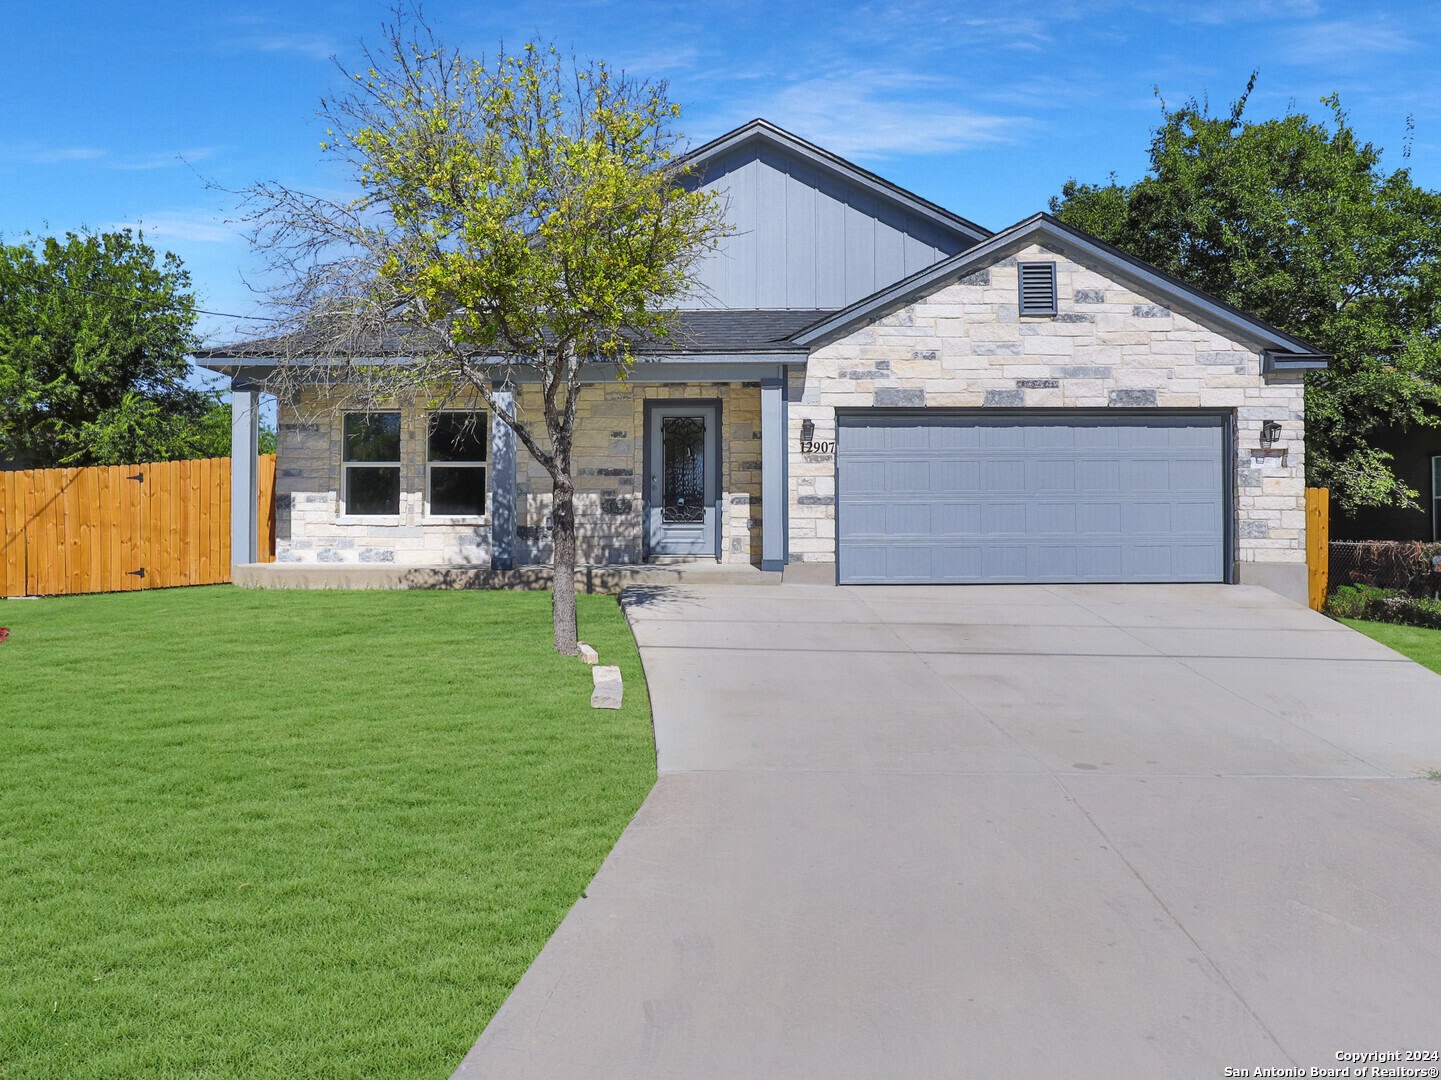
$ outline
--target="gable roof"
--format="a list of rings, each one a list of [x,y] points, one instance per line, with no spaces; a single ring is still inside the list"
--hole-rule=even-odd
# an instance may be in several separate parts
[[[921,197],[839,156],[809,142],[761,118],[757,118],[691,151],[678,159],[677,164],[704,179],[705,166],[755,142],[769,144],[805,161],[818,170],[833,174],[950,231],[965,237],[968,242],[982,240],[992,235],[990,230]]]
[[[1261,345],[1277,370],[1304,370],[1326,366],[1326,357],[1309,344],[1089,234],[1043,212],[1020,221],[968,249],[908,277],[814,323],[791,338],[799,345],[815,348],[835,340],[849,332],[995,262],[1031,242],[1042,242],[1050,249],[1107,267],[1119,276],[1141,286],[1141,292],[1168,300],[1206,323],[1224,328]]]

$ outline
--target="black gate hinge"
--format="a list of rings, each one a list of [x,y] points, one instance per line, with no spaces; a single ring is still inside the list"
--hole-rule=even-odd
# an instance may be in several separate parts
[[[144,579],[146,575],[145,567],[144,569],[143,567],[135,571],[126,572],[128,576],[138,576],[142,579]]]
[[[143,482],[144,480],[144,475],[143,471],[131,476],[127,476],[126,479]]]

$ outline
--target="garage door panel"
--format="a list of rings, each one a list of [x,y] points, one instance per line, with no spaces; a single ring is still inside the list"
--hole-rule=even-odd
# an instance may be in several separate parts
[[[1078,560],[1077,581],[1122,581],[1123,567],[1123,548],[1116,544],[1088,544],[1078,549]]]
[[[931,472],[929,461],[924,459],[900,459],[887,462],[885,466],[885,490],[892,494],[906,492],[929,494],[931,490],[930,476]]]
[[[1077,533],[1078,516],[1076,503],[1036,503],[1031,532],[1043,534],[1061,534],[1075,537]]]
[[[1136,502],[1127,504],[1122,507],[1122,532],[1128,536],[1139,537],[1147,534],[1160,535],[1169,534],[1172,530],[1172,508],[1170,502]]]
[[[1026,520],[1026,506],[1025,502],[1004,503],[993,502],[979,504],[982,533],[989,536],[1008,534],[1023,536],[1027,533]]]
[[[1088,425],[1076,427],[1075,432],[1076,446],[1081,449],[1102,450],[1120,448],[1123,429],[1112,426]]]
[[[838,487],[842,494],[872,494],[884,495],[886,492],[885,461],[857,459],[847,463],[847,467],[841,471]]]
[[[1004,493],[1022,492],[1026,491],[1026,470],[1024,461],[1012,459],[1008,460],[997,459],[992,457],[982,461],[980,474],[981,480],[980,489],[981,493]]]
[[[979,545],[937,544],[933,546],[932,572],[937,580],[953,580],[961,578],[975,578],[980,576],[983,570],[981,549]]]
[[[1056,579],[1070,579],[1075,577],[1079,571],[1079,555],[1076,545],[1061,545],[1057,546],[1041,545],[1037,547],[1035,565],[1041,576]]]
[[[982,532],[980,504],[974,501],[967,502],[944,502],[933,504],[932,511],[932,520],[938,534],[944,537],[976,537]]]
[[[901,539],[915,536],[925,542],[932,536],[931,506],[925,503],[891,503],[886,508],[884,534]]]
[[[1075,460],[1044,458],[1029,463],[1028,490],[1040,492],[1072,492],[1076,490],[1077,474]]]
[[[1077,430],[1072,426],[1037,425],[1029,430],[1030,437],[1028,444],[1038,449],[1073,449],[1076,445]]]
[[[972,460],[962,461],[943,459],[932,463],[931,474],[933,486],[931,494],[973,495],[981,491],[981,462]]]
[[[842,582],[1163,581],[1222,581],[1226,527],[1225,434],[1222,418],[1160,414],[1144,418],[1079,414],[1074,418],[934,413],[841,414],[838,437],[838,552]]]
[[[934,575],[931,555],[933,549],[929,546],[914,546],[901,544],[888,547],[886,562],[889,577],[894,580],[922,582],[931,580]]]
[[[1210,460],[1179,460],[1172,463],[1170,488],[1172,492],[1211,491],[1217,487],[1219,480],[1217,463]]]
[[[1204,502],[1178,502],[1173,505],[1175,530],[1178,535],[1203,537],[1218,534],[1223,528],[1224,524],[1220,506],[1216,502],[1206,501]]]
[[[1090,492],[1118,492],[1121,488],[1121,462],[1113,458],[1082,458],[1077,461],[1076,477],[1079,490]]]
[[[1027,546],[1022,544],[1011,544],[1007,545],[991,544],[982,548],[982,572],[985,579],[994,581],[1017,580],[1025,576],[1027,572],[1028,556]]]
[[[1121,532],[1121,503],[1096,501],[1081,504],[1078,508],[1077,523],[1079,535],[1083,537],[1090,536],[1113,537]]]

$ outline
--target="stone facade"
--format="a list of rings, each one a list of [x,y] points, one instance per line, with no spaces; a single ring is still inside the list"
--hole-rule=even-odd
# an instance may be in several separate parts
[[[811,353],[804,371],[793,371],[789,388],[789,544],[791,561],[835,562],[835,469],[836,409],[849,407],[1222,409],[1234,412],[1236,457],[1236,556],[1246,580],[1245,564],[1304,564],[1304,396],[1300,381],[1268,381],[1262,374],[1259,347],[1216,331],[1091,267],[1033,244]],[[1058,312],[1052,316],[1019,316],[1017,300],[1017,261],[1056,261]],[[1261,426],[1269,419],[1282,423],[1282,437],[1267,454],[1260,451]],[[797,453],[807,423],[811,444],[826,453]]]
[[[633,563],[642,561],[645,400],[717,399],[721,402],[720,479],[722,561],[744,563],[760,560],[760,389],[757,383],[646,384],[636,383],[585,386],[578,408],[575,459],[578,560],[583,563]],[[487,515],[478,519],[428,518],[425,514],[425,402],[419,399],[402,407],[400,515],[392,518],[352,518],[341,516],[341,417],[311,398],[280,408],[277,485],[277,562],[385,562],[417,566],[490,564],[490,485],[487,481]],[[517,442],[517,558],[521,563],[550,561],[550,477]],[[522,386],[516,394],[518,414],[543,433],[538,389]],[[446,408],[474,407],[474,401]]]
[[[834,564],[836,557],[835,410],[845,408],[1137,408],[1222,410],[1234,418],[1235,556],[1242,580],[1263,580],[1270,571],[1290,575],[1304,565],[1304,411],[1301,381],[1263,377],[1259,345],[1207,326],[1099,269],[1032,245],[813,351],[805,364],[791,366],[788,399],[788,556],[791,563]],[[758,382],[670,383],[641,381],[596,383],[581,392],[576,449],[578,560],[587,564],[642,562],[645,404],[648,400],[719,400],[721,559],[729,563],[761,562],[761,390]],[[425,516],[424,400],[402,407],[401,509],[394,519],[351,519],[339,515],[341,473],[340,418],[307,402],[280,411],[277,554],[280,561],[489,566],[491,518],[435,520]],[[520,444],[516,445],[517,561],[543,564],[551,558],[549,477]],[[1057,263],[1058,312],[1047,316],[1018,315],[1016,262],[1032,259]],[[516,395],[520,415],[543,433],[538,390],[522,385]],[[1281,440],[1263,453],[1259,433],[1268,419],[1282,424]]]

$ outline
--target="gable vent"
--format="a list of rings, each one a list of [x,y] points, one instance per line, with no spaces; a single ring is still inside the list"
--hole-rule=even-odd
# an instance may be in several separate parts
[[[1018,267],[1019,273],[1019,314],[1024,315],[1055,315],[1057,310],[1055,262],[1039,263],[1020,263]]]

